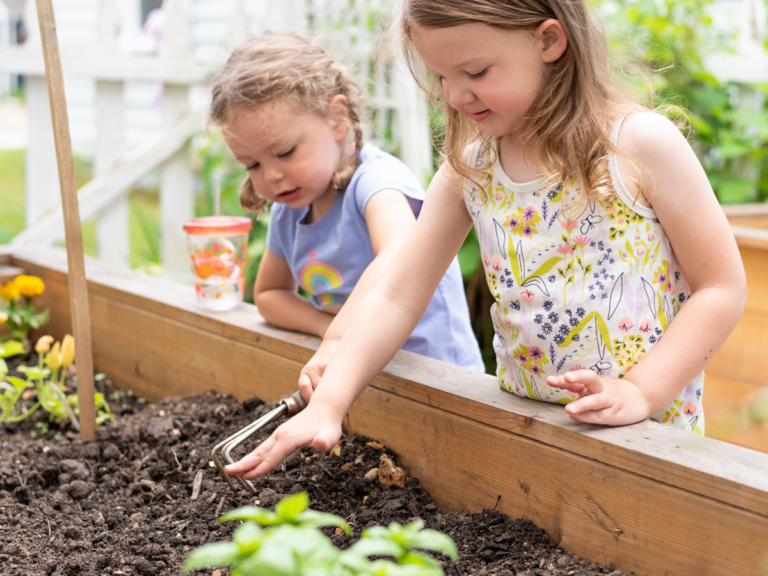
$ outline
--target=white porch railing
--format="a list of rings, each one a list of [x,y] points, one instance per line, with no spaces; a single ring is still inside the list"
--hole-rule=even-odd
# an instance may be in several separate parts
[[[164,271],[169,277],[184,278],[190,276],[183,222],[193,216],[194,184],[190,139],[204,123],[203,110],[190,111],[190,90],[207,82],[218,66],[194,60],[190,55],[190,23],[181,0],[164,0],[164,45],[157,56],[122,53],[117,46],[120,26],[117,0],[100,0],[96,25],[97,49],[85,52],[61,51],[64,75],[96,81],[96,151],[94,159],[94,179],[79,190],[81,220],[97,219],[97,248],[99,257],[127,264],[129,249],[127,192],[150,171],[160,167],[161,256]],[[384,139],[399,141],[401,157],[417,176],[424,178],[431,169],[431,148],[426,104],[410,76],[400,65],[393,65],[386,81],[372,71],[378,31],[369,24],[387,20],[392,3],[386,0],[293,0],[281,2],[278,8],[267,0],[250,0],[268,6],[273,30],[296,29],[317,33],[331,45],[335,52],[356,68],[362,86],[368,87],[369,139],[379,143]],[[29,126],[29,141],[26,157],[26,200],[27,228],[11,241],[15,244],[51,244],[63,241],[64,233],[50,111],[34,3],[28,0],[25,16],[29,37],[24,46],[0,46],[0,71],[25,75]],[[125,153],[124,84],[137,81],[162,83],[164,131],[138,148]],[[229,50],[247,37],[253,28],[249,23],[243,0],[235,0],[223,46]]]

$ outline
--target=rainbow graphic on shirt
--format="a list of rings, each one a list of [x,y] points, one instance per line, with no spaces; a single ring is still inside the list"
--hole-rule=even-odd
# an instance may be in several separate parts
[[[320,302],[322,306],[329,306],[338,303],[342,303],[347,299],[342,295],[335,295],[328,292],[343,285],[343,279],[340,273],[332,266],[321,261],[311,260],[304,264],[300,270],[299,277],[301,283],[306,292],[312,295],[319,295]],[[342,302],[337,302],[337,300],[342,300]]]

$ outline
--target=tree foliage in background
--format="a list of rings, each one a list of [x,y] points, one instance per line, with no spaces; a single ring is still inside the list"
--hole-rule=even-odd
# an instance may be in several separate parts
[[[612,52],[618,55],[618,60],[635,60],[647,69],[654,94],[653,105],[662,107],[670,104],[679,106],[687,117],[690,127],[689,138],[706,171],[720,202],[725,204],[761,201],[768,198],[768,158],[765,151],[768,140],[768,115],[763,102],[768,91],[767,85],[746,86],[717,80],[705,67],[705,55],[733,51],[736,31],[725,31],[715,26],[710,15],[714,0],[592,0],[604,22]],[[751,31],[739,31],[747,35]]]

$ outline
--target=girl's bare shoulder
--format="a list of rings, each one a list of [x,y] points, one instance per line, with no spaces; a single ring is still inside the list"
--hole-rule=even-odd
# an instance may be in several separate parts
[[[651,111],[645,111],[632,113],[626,116],[622,124],[617,141],[617,145],[620,151],[632,161],[647,167],[653,166],[659,162],[666,163],[681,153],[690,150],[690,146],[680,129],[673,121],[661,114]]]

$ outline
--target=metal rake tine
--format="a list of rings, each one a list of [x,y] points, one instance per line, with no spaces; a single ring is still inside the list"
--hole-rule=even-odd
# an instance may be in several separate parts
[[[299,391],[281,401],[279,406],[233,434],[215,446],[212,452],[214,464],[233,492],[237,492],[236,488],[231,479],[224,469],[222,459],[228,464],[235,463],[230,454],[233,450],[257,431],[283,415],[293,416],[304,408],[307,404]],[[255,494],[256,490],[251,481],[238,477],[234,477],[245,489],[249,489]]]

